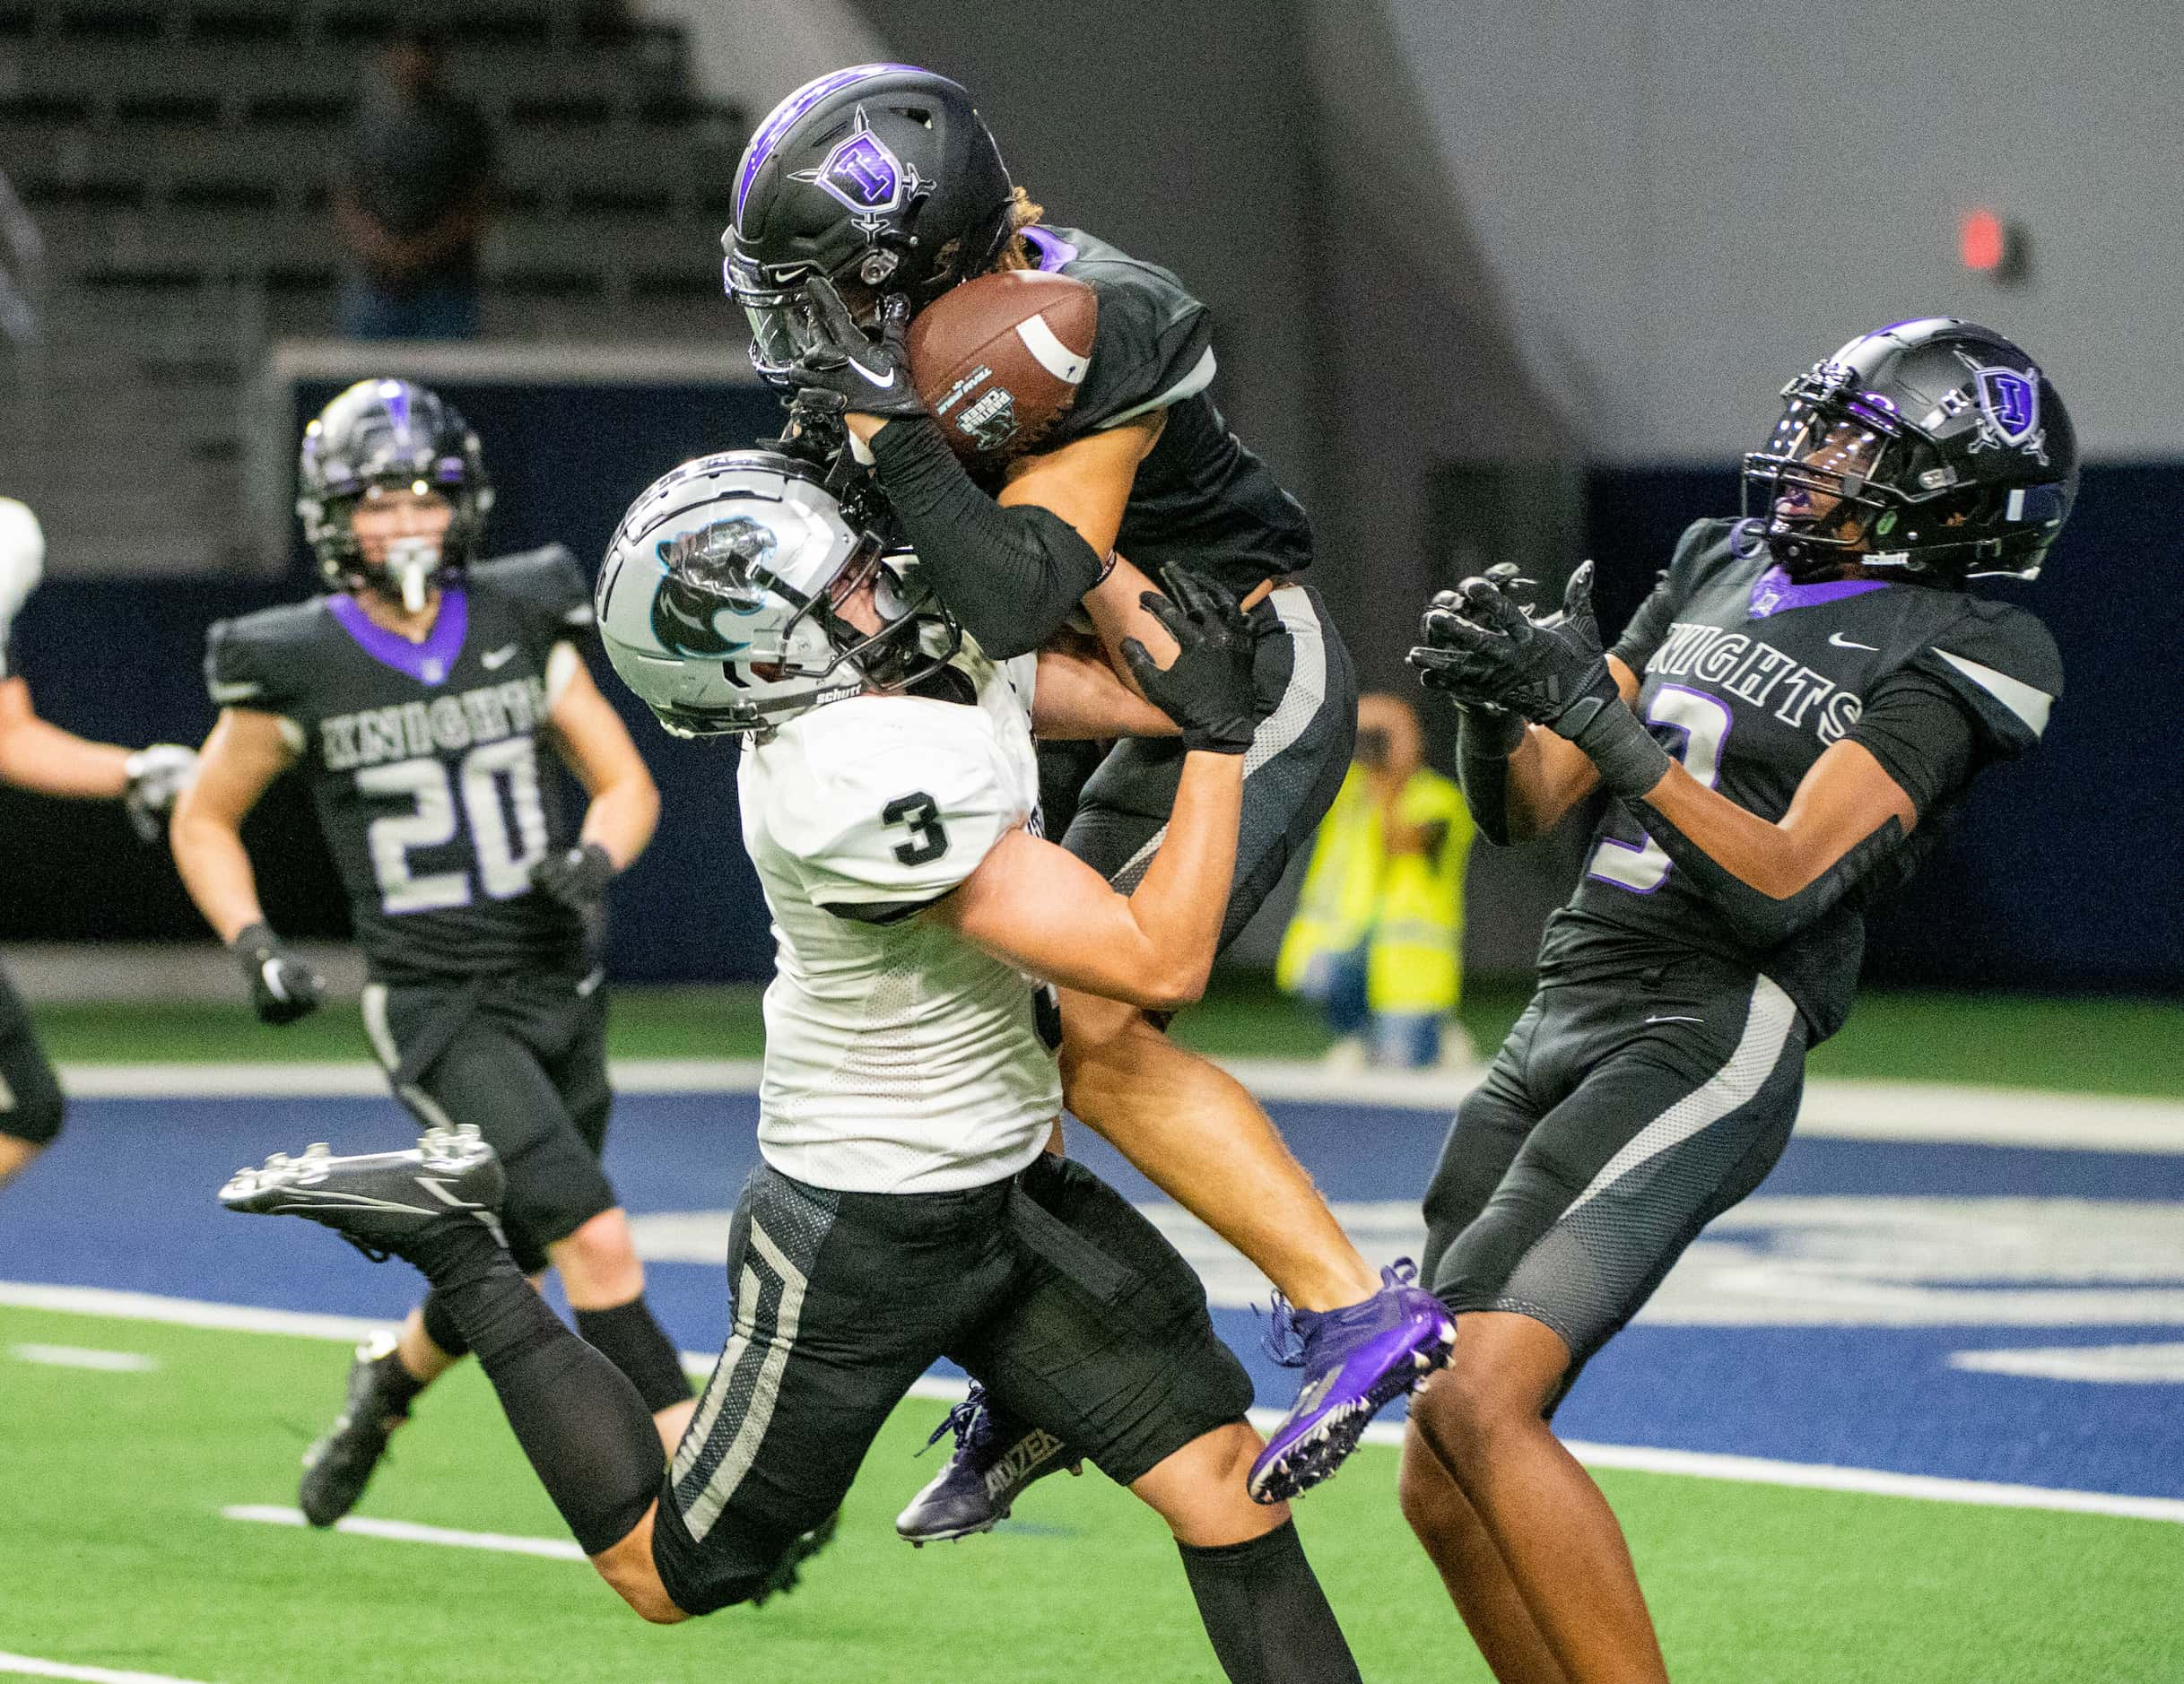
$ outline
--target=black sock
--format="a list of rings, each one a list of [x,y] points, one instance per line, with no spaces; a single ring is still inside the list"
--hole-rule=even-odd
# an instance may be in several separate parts
[[[518,1443],[586,1555],[596,1555],[628,1534],[659,1493],[665,1457],[648,1411],[631,1381],[607,1358],[572,1332],[530,1285],[508,1253],[480,1226],[454,1228],[429,1261],[432,1285],[494,1386]]]
[[[1288,1680],[1321,1684],[1356,1684],[1360,1675],[1345,1640],[1303,1551],[1292,1521],[1246,1543],[1205,1548],[1179,1543],[1187,1576],[1216,1655],[1231,1684],[1281,1684]]]
[[[421,1307],[422,1330],[427,1337],[439,1350],[451,1358],[459,1358],[469,1353],[469,1346],[448,1308],[443,1295],[435,1290],[429,1292]]]
[[[648,1411],[654,1413],[691,1398],[692,1391],[678,1354],[641,1295],[627,1303],[604,1309],[575,1309],[575,1326],[580,1337],[610,1359],[632,1383]]]
[[[415,1377],[403,1362],[398,1350],[390,1350],[373,1361],[375,1395],[389,1416],[405,1419],[414,1400],[425,1388],[427,1383]]]

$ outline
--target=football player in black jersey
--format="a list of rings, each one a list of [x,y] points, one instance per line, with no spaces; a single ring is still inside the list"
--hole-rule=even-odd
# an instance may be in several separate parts
[[[1779,1157],[1797,1112],[1806,1052],[1844,1023],[1857,983],[1867,904],[1928,855],[1977,773],[2038,744],[2063,678],[2054,640],[2032,613],[1967,591],[1981,577],[2033,577],[2069,511],[2078,472],[2072,424],[2053,387],[2022,350],[1992,332],[1951,318],[1924,318],[1863,334],[1791,383],[1774,437],[1745,462],[1746,520],[1697,522],[1613,652],[1603,652],[1588,604],[1589,563],[1574,577],[1559,616],[1527,616],[1503,569],[1435,599],[1412,662],[1460,704],[1459,773],[1479,827],[1496,841],[1541,833],[1599,786],[1611,795],[1583,879],[1543,938],[1537,994],[1456,1121],[1427,1197],[1426,1278],[1460,1319],[1453,1364],[1415,1402],[1403,1464],[1402,1506],[1498,1679],[1532,1681],[1667,1677],[1623,1538],[1598,1489],[1551,1433],[1551,1414],[1590,1356],[1631,1319],[1703,1225],[1751,1194]]]
[[[649,1311],[627,1220],[598,1161],[612,1101],[605,1063],[605,1002],[596,931],[608,883],[650,840],[658,807],[652,779],[575,646],[593,621],[587,581],[563,548],[473,561],[491,497],[475,437],[434,393],[399,380],[369,380],[341,393],[310,425],[302,446],[300,508],[329,594],[213,627],[207,679],[222,713],[204,749],[202,776],[173,820],[175,855],[195,902],[237,957],[264,1020],[284,1024],[317,1007],[320,984],[265,924],[239,827],[273,779],[292,767],[305,774],[348,898],[370,977],[362,1007],[372,1048],[401,1102],[427,1124],[474,1124],[509,1164],[509,1241],[527,1274],[556,1267],[583,1335],[631,1376],[672,1447],[692,1406],[677,1354]],[[341,1416],[307,1455],[300,1504],[313,1524],[328,1525],[350,1509],[416,1394],[467,1350],[453,1321],[430,1295],[398,1335],[360,1350]],[[591,797],[579,826],[569,825],[544,748],[558,755]]]
[[[177,745],[155,745],[138,751],[83,739],[38,717],[28,684],[15,670],[11,638],[13,621],[42,577],[45,547],[42,529],[32,509],[17,499],[0,497],[0,782],[60,798],[121,799],[137,832],[147,843],[155,841],[165,813],[195,769],[195,751]],[[0,1186],[13,1179],[58,1136],[64,1121],[65,1098],[25,1010],[4,973],[0,975]]]
[[[1355,686],[1347,655],[1316,593],[1297,580],[1313,554],[1306,514],[1231,431],[1205,392],[1215,370],[1208,312],[1171,273],[1078,230],[1043,226],[962,87],[913,66],[874,64],[814,79],[774,109],[742,157],[725,246],[727,288],[751,320],[757,368],[797,397],[801,416],[839,415],[938,595],[993,659],[1040,647],[1082,606],[1111,652],[1130,634],[1166,655],[1165,635],[1139,605],[1146,577],[1188,569],[1250,603],[1268,600],[1289,635],[1268,641],[1225,942],[1243,927],[1318,824],[1346,773],[1354,731]],[[1265,1271],[1296,1310],[1303,1394],[1251,1473],[1253,1494],[1269,1501],[1296,1494],[1338,1465],[1376,1410],[1441,1360],[1450,1328],[1431,1295],[1367,1266],[1253,1099],[1232,1078],[1168,1041],[1163,1023],[1118,1002],[1065,993],[1062,1062],[1068,1108]],[[1099,303],[1094,346],[1071,405],[1002,466],[978,476],[960,464],[917,395],[903,343],[909,317],[957,283],[995,271],[1026,268],[1061,273],[1090,285]],[[1118,743],[1084,781],[1062,844],[1127,891],[1140,880],[1164,834],[1184,754],[1171,738]],[[912,1540],[961,1535],[993,1523],[1023,1484],[1069,1459],[1015,1454],[1031,1434],[974,1409],[960,1417],[958,1455],[901,1521]]]

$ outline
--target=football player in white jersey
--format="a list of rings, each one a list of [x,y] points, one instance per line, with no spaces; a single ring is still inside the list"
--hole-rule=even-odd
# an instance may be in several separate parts
[[[536,1471],[599,1573],[646,1619],[668,1623],[781,1590],[821,1542],[874,1434],[918,1376],[944,1355],[979,1376],[994,1397],[1081,1451],[1168,1522],[1221,1666],[1233,1680],[1355,1680],[1358,1671],[1283,1506],[1252,1502],[1244,1478],[1262,1443],[1244,1419],[1250,1383],[1213,1331],[1201,1284],[1154,1228],[1087,1169],[1048,1150],[1060,1107],[1051,983],[1165,1010],[1196,997],[1211,968],[1233,866],[1257,643],[1280,623],[1193,583],[1145,603],[1179,647],[1164,669],[1134,641],[1121,650],[1149,707],[1103,667],[1050,656],[991,664],[802,465],[761,451],[705,457],[663,478],[631,508],[610,551],[598,589],[602,633],[616,668],[673,731],[743,734],[742,821],[777,927],[757,1169],[743,1192],[728,1244],[734,1329],[694,1419],[664,1477],[640,1399],[526,1288],[495,1228],[499,1164],[474,1136],[435,1131],[413,1152],[337,1159],[322,1148],[238,1174],[221,1194],[231,1209],[304,1215],[417,1264],[447,1297]],[[1047,727],[1179,733],[1186,755],[1171,823],[1153,864],[1129,896],[1038,833],[1032,720]]]
[[[157,839],[162,816],[195,772],[195,751],[178,745],[156,745],[135,751],[76,736],[37,716],[28,683],[16,673],[11,642],[12,623],[41,579],[46,546],[41,525],[28,505],[0,497],[0,782],[54,796],[122,800],[140,836],[148,843]],[[12,1179],[59,1135],[65,1104],[51,1066],[37,1040],[26,1011],[4,975],[0,975],[0,1185]]]

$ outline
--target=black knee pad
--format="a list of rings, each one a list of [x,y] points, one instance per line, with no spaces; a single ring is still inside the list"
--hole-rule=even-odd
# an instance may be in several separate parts
[[[648,1411],[654,1413],[687,1400],[693,1394],[678,1354],[641,1296],[625,1304],[603,1310],[577,1309],[573,1314],[579,1335],[612,1361],[635,1385]]]

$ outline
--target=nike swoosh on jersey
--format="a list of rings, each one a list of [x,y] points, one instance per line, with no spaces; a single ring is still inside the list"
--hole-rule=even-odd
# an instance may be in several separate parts
[[[517,646],[512,644],[495,650],[484,653],[481,657],[481,664],[487,671],[493,671],[507,664],[517,654]]]
[[[1864,650],[1870,652],[1877,652],[1877,647],[1858,642],[1845,638],[1840,632],[1831,633],[1828,640],[1832,646],[1841,648]]]

